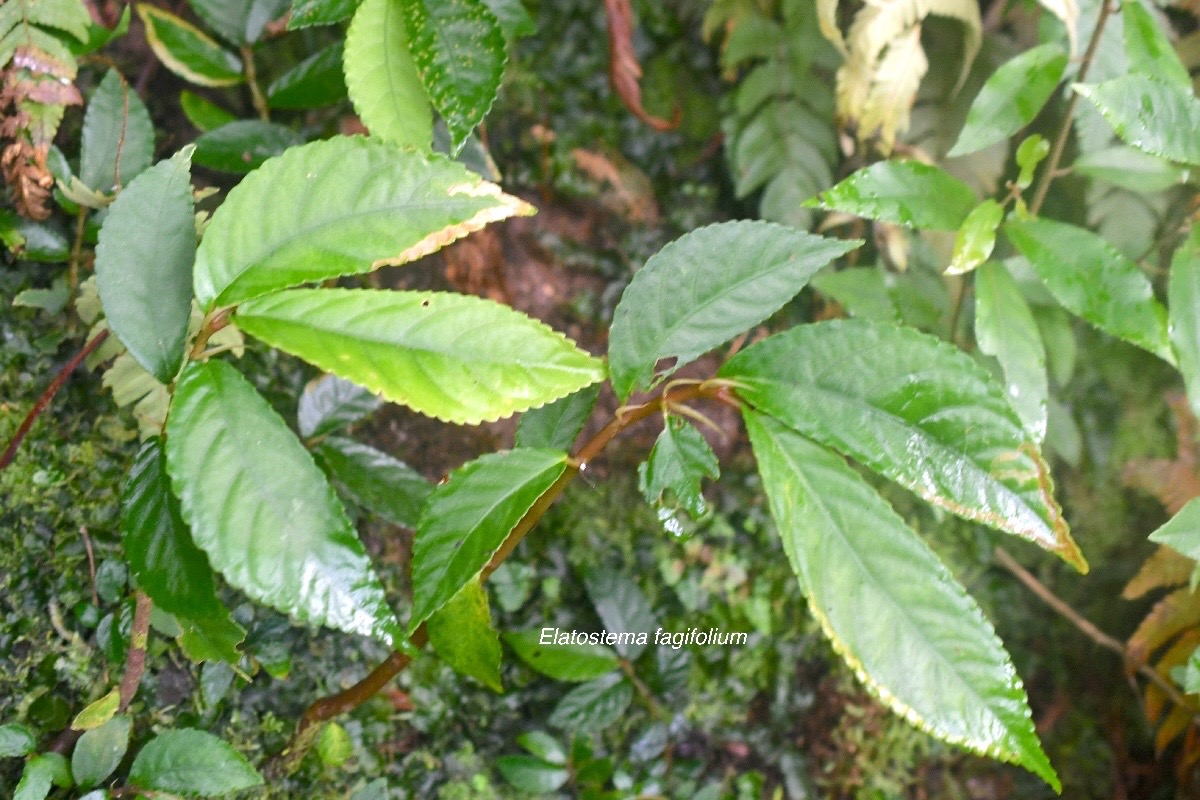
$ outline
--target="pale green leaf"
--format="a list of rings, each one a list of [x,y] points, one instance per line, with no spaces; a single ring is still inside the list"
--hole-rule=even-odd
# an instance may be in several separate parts
[[[458,672],[473,678],[498,693],[503,691],[500,674],[501,652],[499,637],[492,623],[487,594],[477,577],[469,582],[453,597],[429,617],[426,623],[430,645],[442,660]]]
[[[345,84],[356,112],[374,137],[429,152],[432,141],[432,113],[429,100],[410,53],[409,36],[404,25],[403,0],[365,0],[355,13],[347,34],[344,61]]]
[[[325,467],[327,472],[354,502],[394,524],[416,529],[424,503],[432,489],[431,483],[405,463],[372,447],[343,437],[329,436],[321,441],[315,450],[318,461]]]
[[[515,436],[515,447],[542,448],[569,452],[576,439],[591,415],[602,385],[598,383],[554,402],[522,414]]]
[[[1189,402],[1194,414],[1200,415],[1200,225],[1194,224],[1188,236],[1175,252],[1171,266],[1169,282],[1169,337],[1178,361],[1179,369],[1183,376]]]
[[[72,730],[85,731],[97,728],[111,720],[118,711],[120,700],[118,689],[113,689],[105,695],[87,706],[76,715],[71,724]]]
[[[1102,150],[1083,153],[1073,163],[1074,171],[1086,176],[1099,179],[1131,191],[1146,193],[1160,192],[1181,182],[1187,176],[1187,171],[1164,159],[1153,156],[1129,146],[1118,145]]]
[[[126,716],[116,716],[94,729],[87,730],[79,739],[72,754],[72,776],[79,787],[85,789],[98,786],[113,774],[123,758],[128,747],[131,724],[130,718]]]
[[[1190,558],[1200,560],[1200,498],[1194,498],[1185,505],[1168,521],[1150,534],[1149,540],[1167,546]]]
[[[31,753],[36,749],[37,741],[32,731],[24,725],[13,723],[0,725],[0,758],[22,757]]]
[[[1120,77],[1095,85],[1074,84],[1073,88],[1094,104],[1122,141],[1149,154],[1193,165],[1200,165],[1200,138],[1194,134],[1200,127],[1200,103],[1189,89],[1154,77],[1134,74]]]
[[[217,737],[199,730],[184,728],[161,733],[145,745],[138,754],[130,768],[129,779],[134,786],[161,792],[174,792],[205,797],[217,797],[264,784],[263,778],[239,752]]]
[[[322,764],[329,766],[341,766],[353,756],[353,742],[349,734],[344,727],[335,722],[330,722],[323,727],[317,743],[317,752]]]
[[[877,267],[852,267],[836,271],[824,270],[815,275],[811,282],[814,288],[840,305],[848,315],[879,321],[895,321],[899,319],[899,312],[890,294],[888,285],[889,275]]]
[[[1045,439],[1047,420],[1048,381],[1045,346],[1030,309],[1014,279],[1002,264],[988,263],[977,269],[975,287],[975,334],[981,352],[998,358],[1004,374],[1006,393],[1009,401],[1034,439],[1040,443]]]
[[[1137,0],[1125,0],[1121,4],[1121,13],[1125,50],[1129,63],[1129,71],[1160,79],[1176,85],[1190,94],[1192,89],[1192,82],[1188,70],[1181,62],[1171,42],[1150,10]]]
[[[1017,187],[1023,190],[1032,185],[1037,166],[1050,154],[1051,144],[1038,134],[1033,134],[1022,141],[1016,151],[1015,159],[1019,169],[1019,175],[1017,179]]]
[[[808,205],[921,229],[957,230],[977,203],[977,198],[969,186],[939,168],[916,161],[888,161],[878,162],[856,172],[841,182],[808,201]]]
[[[199,29],[173,14],[146,3],[138,3],[135,7],[144,24],[147,42],[160,61],[171,71],[193,84],[214,87],[234,85],[243,81],[241,60]]]
[[[1004,207],[990,197],[974,209],[968,216],[957,232],[951,262],[945,274],[952,275],[960,275],[976,269],[990,257],[994,248],[997,229],[1004,217]]]
[[[617,670],[621,664],[617,655],[608,645],[587,643],[556,643],[555,634],[559,629],[549,627],[526,631],[503,633],[503,639],[521,660],[538,672],[556,680],[572,682],[582,682],[589,681]]]
[[[80,0],[9,0],[23,16],[28,23],[53,28],[67,32],[82,42],[88,40],[88,26],[91,18],[86,8]]]
[[[670,417],[656,441],[646,462],[639,466],[639,489],[648,502],[654,505],[663,505],[665,492],[670,491],[676,505],[684,509],[694,518],[702,517],[708,510],[701,491],[702,480],[706,477],[714,480],[719,478],[718,460],[702,434],[686,420],[678,417]]]
[[[109,70],[90,99],[83,121],[79,177],[90,189],[100,192],[108,193],[127,185],[152,163],[154,149],[154,128],[148,112],[141,100],[116,70]]]

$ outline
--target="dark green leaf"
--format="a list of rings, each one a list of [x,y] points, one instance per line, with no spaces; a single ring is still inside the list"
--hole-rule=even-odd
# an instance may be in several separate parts
[[[1129,72],[1146,75],[1173,83],[1190,94],[1192,90],[1192,81],[1187,69],[1181,62],[1171,42],[1156,20],[1151,11],[1135,0],[1125,0],[1121,4],[1121,17],[1125,49],[1129,62]]]
[[[141,100],[116,70],[109,70],[90,99],[83,121],[79,177],[88,187],[100,192],[109,193],[126,185],[152,163],[154,151],[154,129],[148,112]]]
[[[126,4],[114,28],[108,28],[89,20],[87,28],[87,38],[78,42],[70,42],[70,49],[77,59],[90,55],[102,49],[110,42],[127,34],[129,29],[131,18],[131,7]]]
[[[128,716],[116,716],[99,727],[85,732],[79,739],[72,754],[72,774],[76,784],[85,789],[98,786],[114,772],[124,756],[128,747],[131,722]]]
[[[602,730],[620,719],[632,701],[633,689],[620,672],[614,672],[578,686],[566,694],[555,707],[547,721],[550,725],[562,730],[584,735]]]
[[[289,0],[188,0],[189,5],[205,23],[227,41],[237,46],[247,45],[258,41],[267,25],[282,15],[289,5]]]
[[[405,26],[402,0],[365,0],[355,13],[347,34],[344,63],[345,82],[355,110],[372,135],[382,140],[428,152],[432,141],[432,113],[430,102],[410,52],[410,36]]]
[[[359,4],[360,0],[293,0],[291,13],[287,27],[291,30],[317,25],[329,25],[339,22],[352,16]]]
[[[183,360],[192,299],[192,266],[196,251],[196,237],[189,163],[192,148],[186,147],[176,155],[145,170],[122,191],[110,207],[99,237],[95,260],[96,281],[108,324],[138,363],[162,383],[172,382]]]
[[[297,413],[298,428],[301,436],[308,438],[326,435],[342,429],[368,416],[380,407],[383,401],[364,388],[334,375],[325,375],[307,384],[300,398]]]
[[[837,650],[881,701],[931,735],[980,753],[1024,766],[1059,790],[1061,784],[1039,745],[1023,689],[1011,661],[981,610],[940,561],[866,481],[837,456],[765,416],[747,412],[746,421],[773,516],[787,554],[816,619]]]
[[[559,400],[523,414],[518,425],[515,441],[516,447],[533,448],[542,448],[569,452],[592,412],[601,388],[601,383],[596,383]]]
[[[191,24],[168,12],[145,3],[138,3],[136,9],[144,24],[147,42],[158,58],[168,69],[193,84],[213,87],[234,85],[243,82],[242,61],[235,55],[225,50],[214,40]]]
[[[346,97],[347,93],[342,70],[343,43],[334,42],[306,59],[276,79],[269,87],[267,95],[270,106],[277,109],[308,109],[331,105]]]
[[[454,471],[445,482],[435,488],[422,515],[413,547],[412,568],[413,608],[409,626],[411,631],[450,600],[465,585],[477,576],[519,521],[566,469],[565,453],[545,450],[520,449],[484,455]]]
[[[1003,229],[1010,241],[1031,263],[1053,296],[1066,308],[1107,333],[1135,344],[1173,364],[1174,360],[1168,339],[1166,311],[1155,298],[1150,282],[1135,264],[1098,235],[1080,227],[1044,219],[1009,220]]]
[[[1013,278],[1002,264],[990,263],[980,267],[976,274],[975,334],[981,352],[998,358],[1004,373],[1008,400],[1035,441],[1042,442],[1046,435],[1048,387],[1045,346],[1032,313]]]
[[[195,542],[205,551],[214,567],[233,585],[255,599],[294,617],[350,632],[373,636],[388,644],[399,645],[400,630],[365,551],[331,486],[311,457],[273,409],[237,371],[227,363],[211,360],[190,364],[177,383],[167,427],[167,467]]]
[[[268,159],[280,155],[286,150],[303,142],[303,138],[289,127],[257,120],[237,120],[206,132],[196,139],[194,160],[196,164],[215,170],[236,173],[245,173],[258,168]]]
[[[691,231],[652,256],[627,286],[614,313],[609,342],[610,369],[613,388],[622,400],[638,389],[647,389],[679,368],[771,316],[799,292],[818,269],[858,246],[860,242],[827,239],[773,223],[741,221],[717,224]],[[659,360],[674,357],[674,364],[656,376],[654,371]]]
[[[1178,162],[1200,165],[1200,139],[1193,134],[1200,129],[1200,103],[1187,88],[1152,77],[1137,74],[1123,76],[1095,85],[1074,84],[1073,89],[1094,103],[1122,141],[1142,151]]]
[[[1187,239],[1177,249],[1172,260],[1169,283],[1169,323],[1170,339],[1177,357],[1180,371],[1183,376],[1189,401],[1194,414],[1200,415],[1200,225],[1193,225]]]
[[[1074,170],[1082,175],[1103,180],[1131,191],[1147,193],[1159,192],[1179,183],[1185,178],[1185,171],[1168,161],[1145,153],[1135,148],[1126,146],[1116,146],[1102,150],[1082,153],[1073,164]]]
[[[714,480],[720,477],[718,460],[703,435],[684,419],[677,417],[670,417],[656,441],[646,462],[639,466],[639,488],[648,503],[660,506],[664,501],[664,494],[668,489],[674,494],[674,503],[695,518],[703,516],[708,510],[701,491],[702,480],[706,477]]]
[[[263,779],[244,757],[221,739],[203,731],[187,728],[163,732],[146,744],[137,755],[130,769],[129,780],[135,786],[157,791],[174,792],[205,797],[215,797],[262,785]]]
[[[537,671],[556,680],[575,682],[589,681],[617,670],[620,664],[617,654],[608,646],[601,644],[555,644],[556,627],[517,632],[506,632],[502,637],[521,660]]]
[[[70,257],[71,241],[56,222],[52,219],[45,222],[38,222],[21,217],[6,209],[0,209],[0,241],[17,257],[26,260],[50,263],[64,262]]]
[[[970,356],[942,341],[913,330],[859,320],[841,320],[796,327],[740,352],[721,369],[720,376],[737,381],[739,396],[755,408],[781,420],[799,432],[848,455],[882,475],[908,487],[929,502],[958,515],[1028,539],[1057,554],[1081,571],[1088,569],[1054,498],[1049,469],[999,386]]]
[[[0,725],[0,758],[21,757],[32,753],[36,748],[36,738],[31,730],[27,726],[15,723]]]
[[[355,502],[394,524],[416,529],[423,505],[433,488],[430,482],[406,464],[385,453],[364,444],[342,437],[327,437],[315,449],[318,460],[334,480],[341,485]]]
[[[503,691],[500,672],[502,654],[498,634],[492,623],[487,594],[477,577],[468,583],[452,598],[429,617],[426,623],[430,645],[442,660],[458,672],[473,678],[498,693]]]
[[[585,583],[588,594],[597,613],[608,632],[620,633],[647,634],[647,639],[657,631],[658,624],[650,605],[638,586],[629,576],[610,569],[593,569],[586,574]],[[613,645],[623,658],[634,661],[644,651],[646,644],[637,639],[622,638]]]
[[[498,771],[508,782],[521,791],[542,794],[554,792],[564,786],[570,778],[570,773],[565,767],[552,765],[535,757],[520,755],[510,755],[496,758],[494,763]]]
[[[936,167],[915,161],[884,160],[860,170],[805,204],[920,229],[957,230],[977,203],[976,195],[967,184]]]
[[[985,262],[991,255],[995,244],[996,232],[1004,216],[1004,207],[990,197],[972,211],[957,232],[950,265],[945,272],[949,275],[958,275],[972,271]]]

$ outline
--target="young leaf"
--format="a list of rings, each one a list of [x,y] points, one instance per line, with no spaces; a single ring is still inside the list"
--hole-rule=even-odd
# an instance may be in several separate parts
[[[346,97],[347,93],[342,70],[343,42],[334,42],[306,59],[276,79],[267,90],[267,98],[271,109],[311,109],[333,104]]]
[[[654,634],[659,626],[649,603],[639,587],[629,576],[611,569],[595,569],[588,572],[585,578],[587,593],[606,630],[612,633]],[[620,639],[613,645],[621,657],[631,660],[637,659],[645,649],[646,644],[638,644],[636,640]]]
[[[1162,30],[1150,11],[1136,0],[1124,0],[1121,6],[1125,51],[1128,58],[1130,72],[1161,79],[1176,85],[1189,94],[1192,90],[1192,83],[1188,70],[1182,63],[1172,44]]]
[[[141,100],[116,70],[109,70],[90,99],[83,121],[79,177],[85,185],[99,192],[108,193],[127,185],[152,163],[154,151],[154,129],[148,112]]]
[[[614,313],[609,340],[610,369],[613,388],[622,400],[638,389],[648,389],[681,367],[771,316],[799,292],[818,269],[858,246],[860,242],[831,240],[772,223],[741,221],[711,225],[685,234],[650,258],[628,284]],[[655,376],[655,366],[661,359],[674,357],[674,364]]]
[[[536,757],[520,755],[510,755],[496,758],[494,763],[496,768],[506,781],[521,791],[539,795],[556,792],[565,785],[572,775],[563,765],[556,766]]]
[[[706,477],[715,480],[720,477],[718,460],[703,435],[684,419],[671,416],[657,439],[646,462],[639,466],[639,488],[649,504],[658,505],[663,504],[663,495],[669,489],[674,495],[675,503],[695,518],[703,516],[708,510],[701,491],[702,480]]]
[[[527,751],[541,760],[554,765],[565,765],[569,759],[564,744],[551,735],[543,731],[534,729],[517,737],[516,742]]]
[[[1045,44],[1027,50],[1000,67],[988,79],[971,105],[964,127],[956,143],[947,155],[951,157],[976,152],[1008,138],[1032,122],[1058,86],[1067,67],[1067,55],[1057,44]]]
[[[1145,153],[1133,147],[1118,145],[1106,149],[1082,153],[1073,164],[1074,171],[1091,178],[1096,178],[1134,192],[1151,193],[1160,192],[1181,182],[1186,176],[1187,171],[1166,160]]]
[[[138,754],[130,768],[129,779],[134,786],[154,791],[179,793],[204,797],[217,797],[264,784],[262,777],[244,757],[221,739],[203,731],[184,728],[161,733],[145,745]]]
[[[976,269],[990,257],[994,247],[997,229],[1004,216],[1004,207],[990,197],[972,211],[957,232],[951,262],[945,274],[952,275],[960,275]]]
[[[1200,103],[1188,88],[1153,77],[1130,74],[1095,85],[1074,84],[1073,88],[1094,104],[1122,141],[1142,151],[1174,161],[1200,166],[1200,140],[1193,133],[1200,128]]]
[[[1168,339],[1166,311],[1154,296],[1150,282],[1135,264],[1098,235],[1080,227],[1045,219],[1009,220],[1003,230],[1017,250],[1029,260],[1049,291],[1062,306],[1104,331],[1141,347],[1172,364],[1174,360]]]
[[[225,50],[214,40],[191,24],[168,12],[145,3],[138,3],[135,8],[144,23],[147,42],[158,58],[168,69],[193,84],[214,87],[234,85],[243,82],[242,63],[237,56]]]
[[[346,37],[344,61],[345,83],[355,110],[372,135],[382,140],[428,152],[432,142],[432,113],[429,99],[410,53],[409,36],[404,23],[403,0],[365,0],[355,13]]]
[[[553,642],[553,628],[505,633],[503,639],[522,661],[542,674],[559,681],[578,682],[589,681],[617,670],[621,664],[617,655],[609,646],[598,644],[558,644]]]
[[[498,635],[492,623],[487,594],[477,577],[468,583],[444,605],[430,616],[426,623],[430,644],[439,657],[458,672],[473,678],[498,693],[503,691],[500,674],[501,650]]]
[[[1045,347],[1036,323],[1018,285],[1003,264],[991,263],[982,265],[976,272],[975,332],[980,351],[998,359],[1003,370],[1009,401],[1036,442],[1040,443],[1045,439],[1047,422],[1048,382]]]
[[[406,464],[381,451],[344,437],[331,436],[321,441],[315,452],[318,460],[330,475],[356,503],[394,524],[416,529],[422,508],[433,487],[430,482]]]
[[[1032,185],[1037,167],[1049,154],[1051,145],[1040,134],[1034,134],[1027,137],[1021,142],[1016,151],[1015,160],[1019,169],[1019,174],[1016,182],[1018,188],[1023,190]]]
[[[322,765],[339,767],[353,756],[353,743],[349,734],[344,727],[335,722],[328,722],[322,729],[317,744],[317,751]]]
[[[1200,417],[1200,225],[1193,225],[1188,237],[1176,250],[1171,264],[1168,299],[1170,340],[1178,359],[1179,369],[1183,376],[1190,405],[1194,414]]]
[[[446,421],[469,425],[494,420],[556,400],[604,378],[603,364],[545,325],[494,301],[451,293],[326,289],[286,290],[242,304],[235,318],[240,328],[251,335],[365,387],[387,399]]]
[[[533,212],[531,207],[466,171],[462,166],[438,156],[426,156],[364,137],[338,137],[293,148],[263,165],[235,187],[213,215],[196,257],[195,284],[197,298],[206,311],[300,284],[369,271],[381,266],[406,263],[431,253],[492,222]]]
[[[808,206],[834,210],[920,229],[957,230],[977,203],[975,194],[968,185],[936,167],[915,161],[884,160],[859,170],[841,182],[806,202]]]
[[[464,585],[476,578],[516,525],[535,503],[566,470],[565,454],[553,451],[521,449],[485,455],[455,470],[446,481],[435,488],[427,504],[417,529],[412,559],[413,608],[408,629],[413,630],[456,595]]]
[[[773,517],[787,554],[814,615],[833,645],[877,697],[910,722],[935,737],[980,753],[1024,766],[1060,791],[1060,782],[1040,747],[1023,689],[1008,656],[982,611],[934,554],[872,488],[840,458],[768,417],[747,411],[745,419]]]
[[[547,720],[548,724],[562,730],[584,735],[602,730],[612,724],[622,716],[632,701],[633,689],[620,672],[614,672],[575,687],[562,698]]]
[[[719,376],[738,381],[738,395],[753,407],[780,420],[804,435],[846,454],[880,474],[909,488],[931,503],[960,516],[1027,539],[1056,554],[1084,573],[1088,569],[1055,499],[1048,468],[998,385],[971,357],[944,342],[913,330],[859,320],[841,320],[796,327],[771,337],[739,353],[722,368]]]
[[[246,173],[259,167],[269,159],[282,154],[286,150],[303,142],[302,137],[290,128],[282,125],[256,120],[236,120],[204,133],[195,140],[194,160],[197,165],[220,171],[235,173]]]
[[[109,208],[96,249],[95,266],[97,285],[109,326],[139,364],[165,385],[173,381],[183,359],[192,298],[192,266],[196,251],[196,236],[189,164],[192,148],[186,147],[176,155],[145,170],[124,189]]]
[[[81,788],[86,789],[99,785],[113,774],[123,758],[128,747],[131,722],[128,716],[115,716],[99,727],[86,731],[79,739],[72,754],[72,775],[76,784]]]
[[[230,43],[239,46],[251,44],[258,41],[267,25],[282,15],[289,5],[289,0],[188,0],[189,4],[203,22]]]
[[[525,448],[542,448],[569,452],[576,439],[590,416],[600,392],[601,384],[596,383],[559,400],[522,414],[515,436],[515,446]]]
[[[330,25],[351,17],[354,13],[359,4],[360,0],[293,0],[292,9],[287,25],[288,31],[318,25]]]
[[[167,466],[184,515],[196,542],[226,579],[251,597],[294,617],[353,633],[373,636],[390,645],[399,644],[400,630],[368,558],[330,484],[292,432],[252,385],[227,363],[211,360],[190,364],[177,383],[167,427]]]
[[[446,123],[451,135],[453,153],[457,153],[468,136],[487,114],[496,96],[507,59],[506,42],[498,21],[484,0],[401,0],[404,22],[409,35],[411,55],[429,98]]]

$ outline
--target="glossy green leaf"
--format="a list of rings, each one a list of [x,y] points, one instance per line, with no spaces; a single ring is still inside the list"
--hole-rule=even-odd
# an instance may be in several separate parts
[[[1003,229],[1010,241],[1033,266],[1049,291],[1062,306],[1104,331],[1141,347],[1173,364],[1174,360],[1168,339],[1166,311],[1155,297],[1150,282],[1134,263],[1095,233],[1069,224],[1043,219],[1009,220]]]
[[[754,408],[779,419],[806,436],[843,453],[955,514],[1025,538],[1056,554],[1083,572],[1088,569],[1054,497],[1049,469],[998,384],[971,357],[951,345],[914,330],[860,320],[840,320],[796,327],[771,337],[739,353],[723,367],[718,375],[738,382],[738,395]]]
[[[450,293],[325,289],[283,291],[242,304],[235,318],[242,331],[367,388],[389,400],[446,421],[469,424],[490,421],[551,402],[603,379],[603,364],[548,327],[508,307],[480,298]]]
[[[1039,444],[1045,439],[1047,420],[1048,381],[1045,347],[1037,325],[1019,287],[1003,264],[989,263],[977,269],[975,285],[975,336],[981,351],[998,359],[1004,374],[1007,397],[1028,431]]]
[[[135,7],[144,24],[147,41],[157,57],[168,69],[193,84],[213,87],[234,85],[243,82],[242,61],[193,25],[166,11],[145,3],[139,3]]]
[[[1200,139],[1194,135],[1200,128],[1200,103],[1188,88],[1153,77],[1134,74],[1119,77],[1096,85],[1075,84],[1073,88],[1094,104],[1122,141],[1149,154],[1193,165],[1200,165]]]
[[[575,687],[563,697],[550,714],[548,724],[562,730],[585,735],[602,730],[620,719],[632,701],[633,689],[620,672],[614,672]]]
[[[329,436],[318,445],[315,452],[319,461],[330,475],[356,503],[394,524],[416,529],[423,505],[433,488],[430,482],[405,463],[367,445],[343,437]]]
[[[256,120],[236,120],[204,133],[195,140],[194,161],[197,165],[224,172],[245,173],[258,168],[266,161],[303,142],[302,137],[290,128],[282,125]]]
[[[100,192],[109,193],[126,185],[152,163],[154,151],[154,129],[148,112],[141,100],[116,70],[109,70],[90,99],[83,121],[79,177],[88,187]]]
[[[318,25],[330,25],[352,17],[361,0],[293,0],[291,13],[287,27],[291,30]]]
[[[994,248],[997,230],[1004,216],[1004,207],[990,197],[972,211],[957,232],[950,265],[945,272],[949,275],[960,275],[976,269],[990,257]]]
[[[189,122],[201,132],[206,132],[220,127],[236,120],[235,116],[219,106],[192,92],[185,90],[180,93],[180,105]]]
[[[25,765],[13,796],[13,800],[44,800],[50,793],[54,785],[68,787],[72,784],[69,763],[61,754],[51,752],[33,756]]]
[[[1192,89],[1192,82],[1187,69],[1181,62],[1171,42],[1150,11],[1136,0],[1125,0],[1121,4],[1121,13],[1125,50],[1129,63],[1129,71],[1165,80],[1178,86],[1190,94]]]
[[[192,148],[186,147],[171,158],[152,166],[128,184],[109,208],[96,249],[95,266],[97,285],[109,326],[137,362],[164,384],[171,382],[182,364],[192,298],[192,265],[197,250],[189,163]]]
[[[604,644],[572,643],[560,644],[554,643],[555,627],[525,631],[504,633],[502,638],[522,661],[537,671],[556,680],[572,682],[590,681],[620,668],[619,657],[611,648]]]
[[[258,41],[268,24],[283,15],[290,4],[290,0],[187,0],[190,6],[204,23],[227,41],[237,46],[247,45]]]
[[[473,678],[498,693],[503,691],[500,672],[502,654],[498,634],[492,623],[487,594],[477,577],[468,583],[444,605],[430,616],[426,622],[430,645],[442,660],[458,672]]]
[[[1110,148],[1080,154],[1073,164],[1074,171],[1091,178],[1096,178],[1131,191],[1147,193],[1160,192],[1181,182],[1186,176],[1186,171],[1168,161],[1148,154],[1130,146],[1115,146]]]
[[[858,246],[859,242],[827,239],[773,223],[742,221],[712,225],[687,233],[652,256],[628,284],[614,313],[609,340],[609,355],[612,384],[619,398],[626,399],[632,392],[650,387],[684,365],[770,317],[798,293],[818,269]],[[655,375],[656,363],[674,357],[674,364]]]
[[[494,764],[504,779],[519,790],[536,794],[545,794],[555,792],[564,786],[570,778],[570,771],[562,766],[557,766],[531,756],[517,755],[509,755],[496,758]]]
[[[484,455],[452,472],[448,479],[434,489],[418,526],[413,548],[412,565],[413,606],[409,629],[413,630],[447,602],[480,573],[516,525],[566,469],[565,453],[545,450],[520,449]]]
[[[889,274],[876,267],[853,267],[836,271],[826,270],[817,273],[810,282],[817,291],[835,301],[848,315],[879,321],[895,321],[899,319],[899,312],[889,290]]]
[[[309,109],[323,107],[337,102],[348,96],[342,70],[343,42],[335,42],[310,56],[275,80],[267,90],[267,97],[270,107],[278,109]]]
[[[112,719],[119,709],[120,697],[118,689],[114,689],[105,695],[87,706],[77,714],[71,724],[71,730],[86,731],[99,727]]]
[[[399,627],[366,554],[334,491],[309,454],[278,415],[245,378],[224,361],[193,362],[183,373],[176,387],[167,428],[167,469],[194,539],[229,583],[253,598],[298,619],[377,638],[388,644],[399,644]]]
[[[203,731],[185,728],[165,731],[154,738],[141,749],[130,768],[129,780],[132,785],[151,790],[209,797],[221,796],[264,784],[262,777],[241,754],[219,738]]]
[[[646,634],[646,641],[639,643],[639,639],[630,637],[618,639],[613,646],[622,657],[632,661],[638,658],[658,629],[658,622],[646,597],[631,577],[616,570],[601,568],[589,570],[585,577],[585,584],[588,595],[606,631],[613,633]]]
[[[675,504],[697,519],[708,511],[701,490],[703,478],[719,479],[719,466],[716,456],[702,434],[686,420],[678,417],[670,417],[656,441],[647,460],[639,466],[639,488],[648,503],[661,505],[668,490],[672,493]]]
[[[234,188],[213,215],[196,257],[195,284],[197,299],[208,310],[311,281],[367,272],[380,266],[409,263],[493,222],[534,212],[531,207],[444,158],[417,154],[370,138],[338,137],[293,148],[260,167]]]
[[[1060,782],[1038,743],[1024,691],[1009,658],[981,610],[941,562],[868,483],[840,458],[771,418],[747,412],[746,423],[772,513],[786,553],[814,615],[835,648],[877,697],[905,719],[937,738],[980,753],[1024,766],[1060,790]]]
[[[409,36],[405,26],[402,0],[365,0],[355,13],[347,34],[344,61],[345,83],[355,110],[373,137],[428,152],[432,142],[432,112],[429,99],[410,53]]]
[[[987,80],[973,102],[968,112],[965,125],[956,143],[947,155],[953,157],[978,151],[1008,138],[1032,122],[1060,83],[1068,62],[1067,53],[1058,44],[1045,44],[1027,50],[998,68]]]
[[[237,665],[244,655],[238,649],[246,637],[246,630],[233,620],[227,609],[222,609],[220,613],[203,616],[197,614],[190,618],[179,616],[177,620],[182,630],[178,642],[183,653],[193,662],[220,662]]]
[[[569,452],[592,413],[602,385],[597,383],[551,403],[523,414],[520,418],[514,441],[517,447],[542,448]]]
[[[1191,500],[1167,522],[1150,534],[1149,540],[1170,547],[1190,558],[1200,560],[1200,497]]]
[[[977,203],[975,194],[968,185],[936,167],[915,161],[884,160],[860,170],[805,204],[920,229],[957,230]]]
[[[484,0],[401,0],[405,27],[409,34],[410,53],[429,98],[451,133],[452,151],[456,153],[476,126],[483,120],[495,100],[507,58],[506,42],[500,24]]]
[[[306,438],[322,436],[342,429],[365,418],[380,407],[383,401],[369,391],[351,382],[333,375],[325,375],[308,383],[298,402],[297,419],[299,433]]]
[[[1169,335],[1186,388],[1189,402],[1194,414],[1200,415],[1200,225],[1194,224],[1188,236],[1175,252],[1171,266],[1169,282]]]
[[[86,731],[79,739],[72,754],[72,775],[77,785],[84,789],[98,786],[113,774],[123,758],[128,747],[131,724],[130,718],[126,716],[115,716],[99,727]]]
[[[33,733],[27,726],[16,723],[0,724],[0,758],[22,757],[31,753],[36,749],[37,741]]]

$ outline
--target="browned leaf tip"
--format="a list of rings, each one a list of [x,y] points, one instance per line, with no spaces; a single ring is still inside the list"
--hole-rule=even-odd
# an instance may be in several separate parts
[[[604,0],[608,23],[608,34],[610,49],[610,64],[609,75],[611,85],[627,109],[647,125],[658,131],[667,131],[678,127],[682,119],[682,111],[677,105],[670,120],[665,120],[649,113],[643,106],[639,82],[642,72],[633,47],[633,15],[630,0]]]

